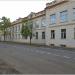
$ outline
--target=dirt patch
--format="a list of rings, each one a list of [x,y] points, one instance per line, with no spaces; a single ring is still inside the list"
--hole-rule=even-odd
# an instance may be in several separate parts
[[[0,74],[20,74],[20,72],[13,68],[13,67],[2,60],[0,58]]]

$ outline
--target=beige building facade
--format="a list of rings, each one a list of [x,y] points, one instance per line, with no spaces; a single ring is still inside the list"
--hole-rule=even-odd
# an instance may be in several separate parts
[[[59,3],[56,5],[52,7],[48,7],[46,10],[46,20],[48,24],[47,23],[48,26],[46,30],[47,30],[46,33],[47,33],[46,36],[47,36],[46,39],[46,45],[51,45],[60,46],[75,47],[75,1],[69,0],[64,0],[60,3]],[[53,24],[51,23],[49,17],[50,19],[50,15],[55,15],[54,23]],[[54,38],[51,38],[51,35],[54,35]],[[53,34],[51,34],[52,32],[53,30]]]
[[[31,16],[31,20],[33,21],[33,32],[35,35],[34,37],[33,35],[32,42],[34,44],[46,45],[51,46],[60,46],[73,47],[71,48],[75,47],[75,1],[69,0],[54,0],[53,2],[49,3],[46,4],[46,8],[43,10],[37,13],[32,13],[34,12],[30,13],[27,17],[24,18],[30,18]],[[7,36],[7,41],[13,41],[20,42],[29,43],[30,39],[29,41],[29,37],[28,39],[23,38],[20,32],[21,32],[22,24],[22,18],[18,19],[12,23],[12,26],[7,29],[11,32],[11,35]]]

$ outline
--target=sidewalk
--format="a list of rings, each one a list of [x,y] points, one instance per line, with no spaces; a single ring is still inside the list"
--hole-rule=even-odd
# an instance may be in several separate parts
[[[0,60],[0,74],[20,74],[20,72],[19,72],[13,68],[12,67],[12,66],[8,64],[1,59]]]
[[[31,45],[28,43],[17,42],[9,41],[1,41],[1,42],[9,44],[17,44],[30,46],[36,47],[40,47],[49,48],[61,50],[66,50],[70,51],[75,52],[75,48],[64,47],[52,46],[43,45],[35,44],[31,44]]]

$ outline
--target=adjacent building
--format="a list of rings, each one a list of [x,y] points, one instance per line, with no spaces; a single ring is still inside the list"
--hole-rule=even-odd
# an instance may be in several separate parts
[[[49,3],[46,4],[46,8],[43,10],[37,13],[32,12],[26,17],[24,17],[26,20],[27,18],[32,20],[33,22],[33,33],[36,35],[32,37],[32,43],[34,44],[38,44],[52,46],[58,46],[75,47],[75,1],[71,0],[54,0],[53,2]],[[26,38],[22,37],[21,33],[19,32],[21,32],[22,24],[22,20],[23,18],[20,18],[18,19],[12,23],[12,26],[7,29],[12,33],[8,36],[7,37],[7,41],[11,41],[22,42],[29,43],[29,38]]]

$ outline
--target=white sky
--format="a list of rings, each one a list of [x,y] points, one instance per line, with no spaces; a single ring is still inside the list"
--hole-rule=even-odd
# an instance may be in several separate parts
[[[54,1],[52,0],[13,0],[9,1],[11,0],[8,0],[4,1],[6,0],[1,0],[0,3],[0,18],[3,16],[5,16],[11,19],[11,21],[13,21],[20,17],[24,17],[30,14],[30,12],[37,12],[42,10],[46,7],[46,3],[51,2],[49,1]]]

